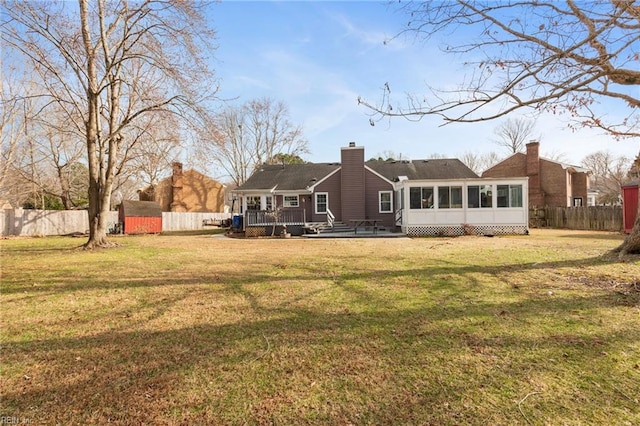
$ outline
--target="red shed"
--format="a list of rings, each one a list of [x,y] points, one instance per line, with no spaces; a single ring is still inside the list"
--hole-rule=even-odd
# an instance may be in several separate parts
[[[631,233],[638,211],[638,205],[640,181],[636,181],[622,186],[623,210],[623,227],[625,233]]]
[[[124,234],[133,234],[160,233],[162,230],[162,212],[159,204],[152,201],[140,201],[124,200],[120,206],[119,211],[119,221],[124,224]]]

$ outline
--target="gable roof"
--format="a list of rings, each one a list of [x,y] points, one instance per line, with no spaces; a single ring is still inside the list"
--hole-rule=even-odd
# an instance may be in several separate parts
[[[339,163],[307,163],[303,164],[275,165],[263,165],[242,185],[233,191],[269,191],[273,189],[280,191],[288,191],[305,190],[324,179],[342,167]],[[405,176],[410,180],[478,178],[479,176],[457,159],[430,159],[426,160],[402,161],[391,161],[373,160],[365,162],[365,166],[392,182],[397,181],[399,176]]]
[[[182,172],[183,178],[195,175],[195,176],[207,181],[214,186],[222,188],[226,188],[226,185],[194,169],[187,169]],[[138,191],[144,193],[152,193],[160,188],[167,187],[172,187],[173,174],[159,180],[157,184],[148,186]]]
[[[572,165],[565,163],[553,160],[540,156],[539,159],[542,162],[552,163],[561,166],[565,170],[569,170],[570,172],[581,173],[589,173],[589,170],[580,166]],[[523,161],[526,161],[527,156],[526,153],[521,152],[517,152],[502,160],[487,169],[483,173],[492,169],[497,166],[514,158],[519,158]]]
[[[478,178],[479,176],[459,160],[450,158],[451,159],[433,159],[406,161],[393,161],[371,160],[364,164],[391,181],[397,180],[398,176],[405,176],[410,180],[443,179],[451,179]]]
[[[306,163],[304,164],[270,165],[263,165],[255,172],[251,176],[246,182],[234,190],[236,191],[259,190],[268,190],[275,189],[283,191],[292,190],[303,190],[319,181],[340,168],[339,163]]]

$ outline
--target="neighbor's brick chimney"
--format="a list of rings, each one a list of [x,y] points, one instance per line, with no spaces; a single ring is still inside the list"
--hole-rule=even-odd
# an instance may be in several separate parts
[[[535,206],[540,207],[544,206],[544,195],[541,188],[540,166],[539,147],[540,143],[537,141],[532,141],[526,145],[526,173],[529,180],[529,202],[530,206]]]
[[[348,147],[341,148],[341,188],[342,200],[341,207],[342,221],[348,221],[354,219],[365,219],[365,179],[364,156],[364,147],[357,147],[354,142],[350,142]]]
[[[172,212],[182,212],[186,211],[186,210],[182,201],[183,197],[183,167],[182,163],[178,162],[174,162],[172,165],[172,201],[170,207]]]

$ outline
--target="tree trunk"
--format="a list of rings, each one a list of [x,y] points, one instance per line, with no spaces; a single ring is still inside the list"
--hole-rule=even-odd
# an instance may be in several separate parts
[[[621,258],[628,254],[640,254],[640,201],[638,204],[638,210],[634,224],[631,232],[626,238],[624,242],[618,247],[613,251],[618,253]]]
[[[102,153],[100,146],[100,124],[98,79],[96,73],[96,51],[92,45],[89,28],[88,7],[88,0],[79,0],[81,27],[85,51],[87,55],[87,81],[86,92],[88,109],[85,123],[86,133],[89,180],[88,196],[89,204],[89,238],[84,246],[85,250],[100,247],[108,247],[112,245],[107,238],[107,225],[106,218],[109,207],[110,187],[104,184],[103,172],[103,156],[98,154],[98,150]]]
[[[108,204],[104,205],[101,201],[100,195],[98,191],[91,191],[90,188],[89,195],[90,199],[88,212],[89,216],[89,238],[83,247],[86,249],[92,249],[100,247],[110,247],[114,245],[107,239],[107,220]]]

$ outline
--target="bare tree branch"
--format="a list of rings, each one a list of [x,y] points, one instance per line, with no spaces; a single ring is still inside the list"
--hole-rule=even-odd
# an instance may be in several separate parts
[[[427,42],[435,35],[461,30],[466,31],[472,43],[444,46],[444,52],[480,58],[466,63],[470,71],[468,81],[454,90],[431,88],[428,97],[411,96],[404,107],[393,101],[389,82],[385,84],[381,99],[377,104],[361,98],[357,101],[371,111],[373,123],[383,117],[401,117],[418,120],[425,115],[439,115],[445,124],[457,122],[478,122],[500,118],[519,110],[529,110],[534,113],[549,112],[568,115],[582,126],[597,127],[617,137],[640,137],[640,99],[636,88],[640,83],[640,26],[637,3],[629,1],[552,2],[526,1],[483,1],[460,0],[443,2],[406,2],[400,7],[412,18],[401,35],[411,34]],[[624,107],[630,107],[630,114],[618,122],[598,103],[605,99],[617,101]]]
[[[129,158],[137,143],[148,143],[151,132],[140,138],[136,131],[143,128],[147,116],[171,113],[187,128],[201,124],[200,116],[210,115],[208,106],[215,97],[217,88],[213,74],[207,67],[207,53],[212,51],[213,32],[209,29],[202,11],[207,2],[170,2],[162,0],[144,0],[137,2],[118,0],[78,0],[77,5],[63,1],[29,2],[3,0],[3,15],[0,23],[3,46],[9,47],[17,60],[24,60],[38,78],[42,95],[53,101],[43,107],[42,114],[57,104],[57,111],[85,140],[86,156],[84,160],[88,166],[90,234],[86,247],[107,245],[105,213],[110,208],[111,194],[116,178],[122,182],[118,175],[127,169],[122,160]]]

